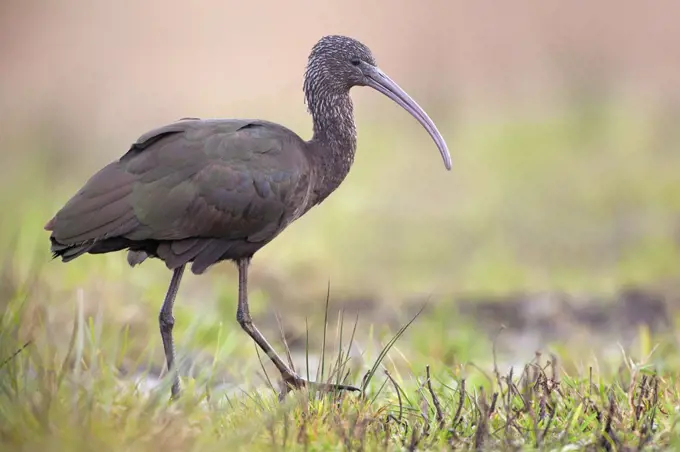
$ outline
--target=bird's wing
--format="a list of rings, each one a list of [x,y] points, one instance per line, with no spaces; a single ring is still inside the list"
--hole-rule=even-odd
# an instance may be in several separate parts
[[[186,120],[170,124],[143,135],[120,160],[109,164],[92,177],[46,226],[52,233],[53,240],[63,245],[88,243],[114,237],[123,237],[130,240],[178,240],[193,237],[263,241],[269,238],[306,198],[309,187],[308,163],[301,151],[302,140],[289,130],[268,122],[240,120]]]

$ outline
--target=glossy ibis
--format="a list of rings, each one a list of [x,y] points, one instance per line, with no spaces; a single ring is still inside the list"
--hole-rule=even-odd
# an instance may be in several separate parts
[[[128,249],[128,263],[133,266],[149,257],[160,258],[173,273],[159,316],[160,330],[169,372],[175,371],[171,395],[176,398],[180,391],[172,333],[174,322],[172,310],[185,266],[190,263],[193,274],[200,274],[217,262],[229,259],[237,264],[239,277],[237,319],[240,325],[270,358],[283,376],[284,393],[308,383],[288,367],[255,326],[250,316],[247,289],[248,268],[253,254],[273,239],[291,223],[328,197],[346,177],[353,162],[357,143],[350,89],[355,86],[368,86],[387,96],[414,116],[434,139],[447,169],[451,170],[451,160],[445,141],[423,109],[378,67],[370,50],[357,40],[342,36],[326,36],[316,43],[309,56],[303,86],[306,102],[313,121],[313,137],[307,142],[284,126],[261,120],[239,119],[183,119],[150,131],[139,138],[122,157],[106,166],[89,179],[86,183],[44,227],[51,232],[51,251],[66,263],[85,253],[98,254]],[[358,390],[353,386],[319,385],[324,388]]]

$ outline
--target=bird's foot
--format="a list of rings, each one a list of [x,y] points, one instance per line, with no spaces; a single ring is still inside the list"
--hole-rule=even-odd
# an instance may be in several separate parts
[[[344,391],[361,392],[360,388],[350,385],[312,382],[304,379],[297,375],[293,375],[289,376],[283,376],[282,389],[279,395],[279,400],[283,400],[289,392],[307,387],[314,390],[319,391],[333,392],[334,391]]]

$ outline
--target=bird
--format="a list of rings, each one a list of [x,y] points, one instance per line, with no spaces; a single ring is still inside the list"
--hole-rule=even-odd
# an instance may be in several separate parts
[[[50,232],[50,247],[53,257],[69,262],[85,254],[99,254],[127,250],[128,265],[134,267],[149,258],[160,259],[173,274],[159,313],[158,320],[168,373],[172,373],[171,400],[180,396],[180,380],[175,361],[173,305],[186,267],[190,265],[192,273],[198,276],[220,261],[232,261],[238,269],[238,301],[236,318],[241,327],[269,357],[280,373],[283,387],[281,394],[311,386],[319,389],[361,391],[356,386],[316,383],[305,380],[286,364],[254,324],[249,310],[248,293],[248,271],[254,254],[312,208],[321,204],[345,179],[353,163],[357,146],[357,135],[350,89],[354,87],[369,87],[386,96],[410,113],[429,133],[440,153],[446,169],[451,170],[451,158],[446,142],[429,116],[403,89],[379,68],[371,50],[357,39],[341,35],[326,35],[314,44],[308,57],[303,84],[305,102],[313,124],[313,135],[307,141],[285,126],[259,119],[215,119],[183,118],[144,133],[128,148],[127,152],[95,173],[43,227]]]

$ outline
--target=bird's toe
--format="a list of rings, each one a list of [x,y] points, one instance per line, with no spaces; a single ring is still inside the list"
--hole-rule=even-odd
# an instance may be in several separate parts
[[[312,382],[295,375],[287,377],[284,377],[281,383],[281,390],[279,394],[279,400],[283,400],[288,393],[294,390],[298,390],[307,387],[317,391],[332,392],[348,391],[353,392],[361,392],[360,388],[351,385],[324,383]]]

